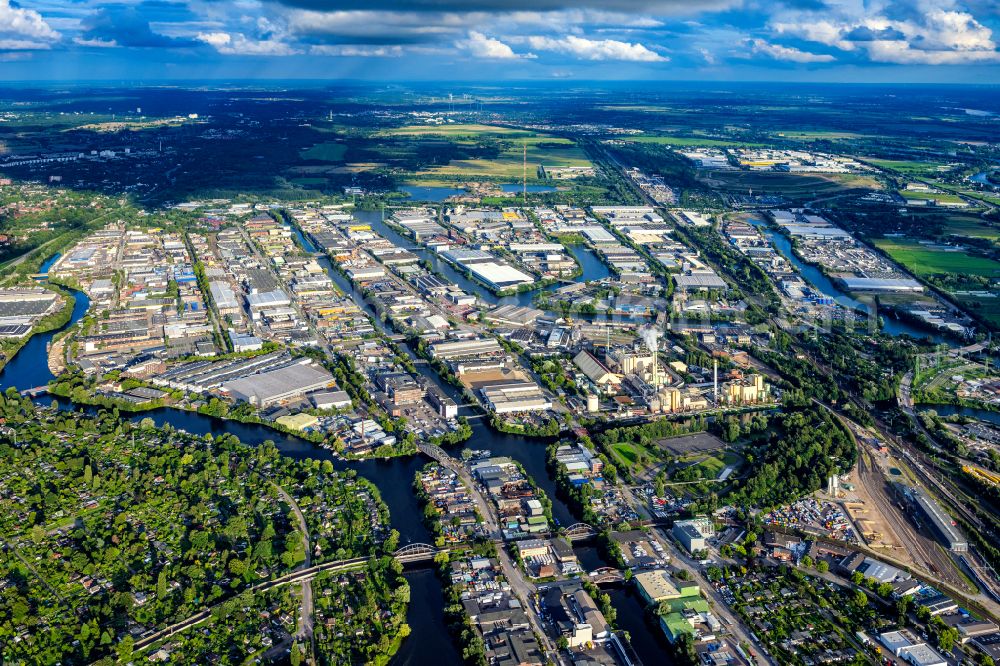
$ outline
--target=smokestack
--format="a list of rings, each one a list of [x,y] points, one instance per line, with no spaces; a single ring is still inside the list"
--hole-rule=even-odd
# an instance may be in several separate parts
[[[649,326],[641,329],[639,332],[640,337],[645,343],[652,355],[653,361],[652,378],[654,387],[657,385],[658,373],[658,364],[657,360],[658,354],[658,342],[659,332],[654,326]]]
[[[713,392],[715,404],[717,408],[719,404],[718,399],[718,388],[717,359],[713,359]]]

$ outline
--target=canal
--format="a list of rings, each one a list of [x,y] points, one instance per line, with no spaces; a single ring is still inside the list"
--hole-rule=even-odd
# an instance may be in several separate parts
[[[338,470],[353,470],[376,485],[390,512],[391,526],[399,532],[401,544],[416,542],[433,543],[433,537],[423,522],[423,513],[411,489],[416,472],[429,460],[421,456],[383,460],[349,461],[335,458],[332,453],[298,437],[290,436],[261,425],[236,422],[171,408],[161,408],[128,416],[135,423],[148,416],[159,426],[167,425],[197,435],[234,435],[247,445],[258,445],[268,440],[272,441],[283,454],[296,459],[330,460]],[[411,586],[411,601],[406,616],[414,637],[404,642],[392,663],[409,666],[462,665],[462,660],[446,628],[443,613],[443,589],[433,569],[425,568],[406,571],[406,576]],[[13,387],[19,390],[44,385],[53,378],[47,364],[47,346],[54,336],[80,320],[87,312],[89,300],[83,292],[74,292],[76,299],[69,324],[58,330],[34,336],[0,372],[0,391]],[[76,409],[88,413],[97,412],[96,408],[75,405],[64,399],[44,398],[39,403],[51,405],[55,401],[62,410]],[[48,261],[41,272],[46,272],[53,262]]]
[[[159,426],[167,425],[195,435],[234,435],[247,445],[258,445],[269,440],[285,455],[297,459],[330,460],[337,470],[352,470],[374,483],[389,509],[391,526],[400,533],[400,543],[433,543],[433,537],[423,522],[423,513],[412,489],[414,476],[430,459],[420,455],[384,460],[346,461],[304,439],[282,433],[262,425],[221,419],[193,412],[166,407],[126,416],[135,423],[149,417]],[[411,587],[411,602],[406,614],[413,636],[404,642],[392,663],[413,666],[462,664],[462,660],[445,625],[443,588],[433,569],[416,569],[405,573]],[[567,527],[578,520],[557,493],[556,486],[546,467],[546,445],[550,442],[500,433],[489,427],[482,417],[464,408],[463,413],[471,417],[472,439],[450,452],[457,456],[462,448],[488,449],[494,456],[508,456],[519,462],[552,502],[552,515],[559,524]],[[48,345],[56,335],[82,319],[91,304],[85,293],[76,291],[71,320],[60,329],[32,337],[0,373],[0,391],[13,387],[19,390],[45,385],[54,378],[48,367]],[[642,622],[642,607],[635,613],[636,600],[618,590],[613,595],[621,624],[639,645],[655,646],[657,639]],[[370,314],[380,328],[391,334],[361,293],[324,258],[318,258],[336,284]],[[582,279],[600,279],[608,274],[606,265],[589,250],[581,246],[570,248],[585,270]],[[434,258],[443,274],[461,279],[461,285],[490,302],[498,302],[487,290],[468,280],[444,262]],[[442,382],[427,364],[418,364],[418,370],[461,405],[465,400],[455,387]],[[593,546],[577,546],[577,551],[587,570],[608,565]],[[400,246],[412,245],[380,220],[379,212],[366,216],[376,229]],[[67,400],[46,399],[38,401],[43,404],[58,403],[60,409],[95,413],[97,408],[76,405]],[[666,663],[663,652],[638,652],[647,663]],[[306,250],[316,251],[312,244],[293,227]],[[47,273],[58,256],[46,260],[39,273]],[[404,343],[400,347],[416,360],[414,352]]]
[[[789,261],[810,285],[845,308],[865,313],[869,312],[870,304],[857,299],[839,287],[816,266],[805,262],[798,258],[793,250],[791,241],[788,237],[769,227],[762,220],[750,218],[750,223],[758,227],[784,258]],[[955,344],[944,336],[930,332],[890,316],[880,315],[881,331],[893,336],[907,335],[916,339],[925,339],[940,343]]]
[[[296,459],[330,460],[337,470],[353,470],[376,485],[390,512],[391,526],[400,533],[400,543],[433,543],[433,538],[423,521],[423,513],[412,491],[413,476],[430,460],[421,455],[383,460],[346,461],[306,440],[261,425],[221,419],[193,412],[164,407],[127,416],[133,423],[150,417],[157,426],[168,425],[195,435],[233,435],[249,446],[272,441],[283,454]],[[416,569],[405,573],[411,587],[411,602],[406,616],[414,637],[405,641],[392,663],[412,666],[461,664],[462,660],[444,624],[442,584],[432,569]],[[461,448],[488,449],[495,455],[509,456],[522,464],[527,472],[552,501],[553,518],[566,527],[578,520],[558,495],[556,486],[546,467],[546,441],[494,432],[480,417],[470,420],[474,436]],[[58,330],[34,336],[0,372],[0,391],[13,387],[19,390],[45,385],[54,377],[47,367],[48,345],[57,334],[79,321],[87,313],[90,303],[85,293],[73,292],[76,299],[70,321]],[[325,260],[321,258],[335,283],[371,314],[373,309],[353,286]],[[443,383],[429,367],[421,363],[417,369],[461,404],[462,396],[453,386]],[[577,551],[589,569],[607,565],[592,546],[580,546]],[[95,413],[97,408],[75,405],[70,400],[49,398],[38,400],[42,405],[57,402],[60,409]],[[638,641],[637,627],[624,626]],[[54,259],[45,262],[42,272],[47,272]],[[403,349],[413,357],[413,352],[404,344]],[[302,239],[307,248],[312,247],[306,239]]]
[[[917,411],[932,410],[942,417],[947,417],[956,415],[987,422],[996,426],[1000,426],[1000,412],[964,406],[944,404],[917,404],[915,407]]]

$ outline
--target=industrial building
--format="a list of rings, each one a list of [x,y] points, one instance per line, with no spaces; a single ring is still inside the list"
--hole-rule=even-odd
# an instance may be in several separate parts
[[[728,286],[724,280],[714,273],[696,273],[694,274],[676,274],[673,276],[677,290],[686,291],[727,290]]]
[[[241,309],[239,302],[234,291],[226,282],[214,281],[209,283],[210,294],[219,316],[236,315],[240,313]]]
[[[672,581],[669,574],[663,569],[656,570],[634,574],[633,578],[642,597],[650,604],[657,604],[666,600],[678,598],[681,594]]]
[[[540,317],[544,315],[543,311],[538,309],[520,306],[511,304],[501,305],[490,311],[485,313],[481,316],[482,320],[502,325],[519,327],[530,326]]]
[[[324,389],[334,385],[334,378],[329,372],[309,361],[304,361],[226,382],[221,389],[234,399],[246,402],[258,407],[263,407],[303,397],[308,392]]]
[[[477,339],[443,342],[432,344],[429,349],[433,357],[447,361],[453,361],[493,356],[504,356],[504,351],[497,340],[493,338]]]
[[[947,666],[948,661],[934,649],[920,640],[910,630],[905,629],[897,631],[887,632],[880,635],[879,642],[894,656],[898,657],[913,666]]]
[[[546,411],[552,408],[552,403],[538,385],[531,381],[519,381],[484,387],[480,390],[489,409],[498,414],[531,411]]]
[[[953,520],[941,507],[937,502],[921,489],[915,488],[912,494],[915,505],[920,509],[935,533],[948,549],[954,552],[967,552],[969,548],[968,541],[956,526]]]
[[[413,404],[423,399],[424,395],[424,389],[411,375],[401,372],[379,374],[375,379],[375,384],[380,389],[390,398],[395,405]]]
[[[427,396],[428,400],[442,418],[451,419],[458,417],[458,407],[457,403],[434,386],[430,386],[427,392]]]
[[[581,351],[574,358],[574,363],[595,386],[600,387],[617,386],[621,384],[621,378],[610,370],[600,361],[588,351]]]
[[[884,292],[923,292],[923,287],[920,283],[913,279],[901,278],[892,279],[888,278],[844,277],[839,279],[849,291]]]
[[[707,549],[707,539],[715,534],[714,526],[709,518],[695,518],[688,520],[676,521],[672,529],[672,534],[686,549],[690,553]]]

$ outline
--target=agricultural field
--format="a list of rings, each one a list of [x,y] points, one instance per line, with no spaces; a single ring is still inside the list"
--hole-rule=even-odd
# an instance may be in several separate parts
[[[698,137],[672,136],[668,135],[639,135],[630,137],[626,140],[633,142],[683,147],[751,147],[763,145],[757,143],[741,141]]]
[[[734,171],[730,172],[713,172],[710,179],[702,179],[705,183],[720,191],[744,194],[751,188],[757,194],[779,195],[791,199],[807,199],[848,193],[852,191],[860,193],[864,190],[877,189],[878,185],[874,180],[866,176],[855,176],[851,174],[812,175],[801,175],[777,172],[755,172]]]
[[[484,136],[535,136],[532,132],[518,129],[479,124],[456,124],[452,125],[411,125],[388,129],[383,132],[384,135],[393,136],[408,136],[421,137],[440,136],[454,138],[478,138]]]
[[[852,132],[829,130],[778,130],[773,133],[774,138],[793,140],[810,141],[825,140],[842,140],[866,138],[868,135]]]
[[[954,214],[949,215],[944,228],[946,234],[952,234],[958,236],[986,239],[994,241],[1000,238],[1000,227],[992,226],[990,222],[974,215],[968,215]]]
[[[934,175],[951,169],[950,165],[945,163],[935,162],[892,160],[864,158],[866,162],[886,170],[896,171],[902,174],[918,176]]]
[[[954,250],[923,244],[912,240],[895,238],[889,239],[878,239],[875,244],[893,259],[917,275],[923,277],[943,273],[953,273],[988,277],[1000,274],[1000,263],[986,257],[977,256],[961,250]]]
[[[519,136],[508,142],[496,158],[451,160],[447,165],[431,168],[418,172],[418,175],[498,178],[507,179],[520,179],[523,173],[526,147],[527,174],[529,178],[536,178],[540,166],[590,166],[591,162],[584,151],[570,140],[546,135]]]
[[[1000,294],[991,291],[989,296],[985,296],[981,294],[967,295],[956,294],[954,295],[960,305],[973,314],[983,320],[996,327],[1000,327]]]
[[[341,162],[347,150],[347,145],[342,143],[332,142],[324,142],[313,146],[300,152],[300,158],[307,160],[315,160],[327,162]]]
[[[904,199],[911,200],[932,200],[939,203],[956,204],[964,203],[964,200],[959,196],[955,194],[939,192],[922,192],[916,191],[902,190],[898,192]]]

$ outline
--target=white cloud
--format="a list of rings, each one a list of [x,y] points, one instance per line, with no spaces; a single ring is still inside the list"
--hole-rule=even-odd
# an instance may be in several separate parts
[[[114,39],[104,40],[96,38],[94,39],[87,39],[80,37],[75,37],[73,40],[74,43],[80,46],[95,48],[114,48],[120,46]]]
[[[467,51],[475,57],[489,59],[507,59],[534,58],[532,54],[519,55],[507,44],[476,31],[470,31],[467,39],[455,41],[456,47]]]
[[[198,33],[195,38],[213,47],[221,54],[228,55],[270,56],[287,56],[300,54],[300,50],[283,41],[273,39],[259,40],[250,39],[241,33],[211,32],[213,33]]]
[[[808,52],[795,48],[769,43],[761,39],[752,39],[747,41],[752,53],[769,57],[778,60],[802,63],[816,63],[831,62],[835,60],[834,56],[827,54],[817,54]]]
[[[60,39],[60,34],[53,29],[37,11],[10,5],[10,0],[0,0],[0,50],[28,50],[49,49],[53,43]]]
[[[803,22],[777,22],[771,24],[773,29],[779,34],[789,34],[807,40],[830,46],[834,46],[843,50],[853,50],[853,43],[843,39],[843,35],[851,29],[841,23],[837,23],[827,20],[816,20]]]
[[[399,57],[403,55],[403,49],[399,46],[387,46],[373,47],[350,45],[312,45],[309,51],[310,55],[349,57]]]
[[[884,8],[866,9],[862,6],[841,5],[837,10],[820,15],[812,12],[801,12],[779,17],[770,26],[777,32],[835,47],[845,51],[861,52],[874,62],[906,64],[953,65],[994,62],[1000,62],[1000,54],[990,28],[982,24],[969,12],[956,9],[953,0],[925,0],[911,12],[898,18],[889,15]]]
[[[51,48],[51,44],[47,43],[30,40],[11,38],[0,38],[0,51],[19,51],[42,50],[46,50]]]
[[[11,6],[10,0],[0,0],[0,32],[36,39],[55,40],[59,38],[59,34],[51,28],[37,11]]]
[[[543,36],[530,36],[525,39],[532,49],[558,52],[576,57],[584,60],[605,61],[665,62],[669,59],[639,43],[632,43],[608,39],[602,40],[594,40],[578,37],[573,34],[558,38]]]

